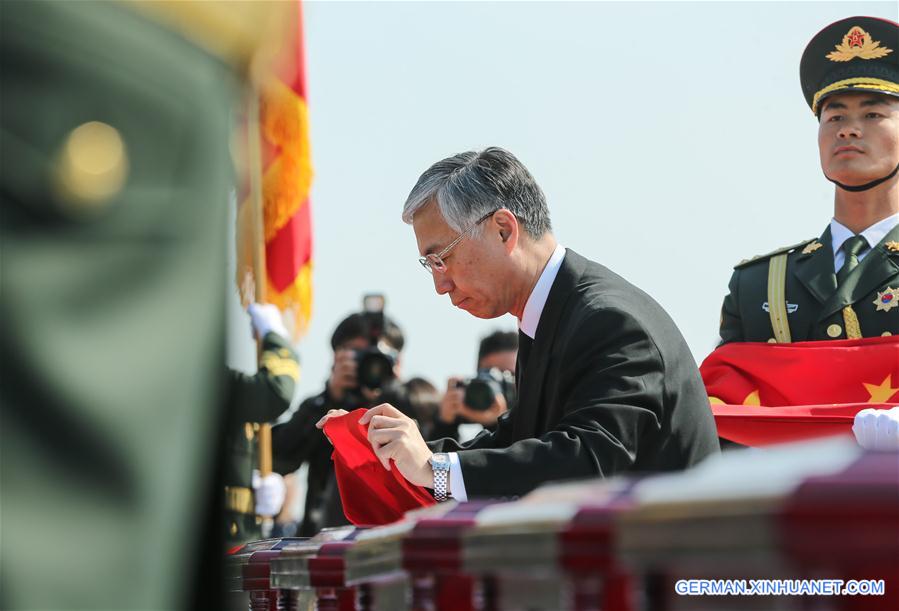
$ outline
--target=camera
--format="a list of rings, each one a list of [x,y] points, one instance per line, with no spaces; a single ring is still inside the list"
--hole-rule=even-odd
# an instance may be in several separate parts
[[[496,368],[479,369],[475,377],[457,383],[457,388],[464,388],[465,392],[463,401],[466,406],[476,411],[486,411],[494,402],[496,396],[501,395],[505,398],[507,405],[511,410],[517,400],[514,374],[509,371],[504,371]]]
[[[397,356],[395,351],[377,343],[368,348],[354,351],[354,356],[357,362],[357,377],[359,385],[370,390],[382,389],[386,384],[394,379],[394,368]]]
[[[354,351],[354,356],[357,363],[357,377],[359,386],[371,390],[379,390],[395,378],[394,367],[397,361],[398,353],[382,340],[385,323],[384,311],[385,297],[380,294],[370,294],[363,297],[363,312],[368,321],[367,333],[370,344],[368,348]]]

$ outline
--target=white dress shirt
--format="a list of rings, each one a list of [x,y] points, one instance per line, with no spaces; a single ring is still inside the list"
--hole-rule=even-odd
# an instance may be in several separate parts
[[[565,248],[558,244],[546,264],[526,303],[518,329],[533,340],[546,302],[551,288],[558,273],[565,255]],[[450,491],[453,498],[461,502],[468,500],[460,463],[456,451],[448,454],[450,465]]]
[[[521,320],[519,322],[519,329],[530,338],[534,339],[539,321],[551,288],[560,268],[565,255],[565,248],[558,244],[545,266],[526,303]]]
[[[866,240],[868,247],[857,256],[860,263],[880,241],[894,228],[899,224],[899,213],[888,217],[869,227],[860,233]],[[841,248],[844,242],[855,235],[852,231],[834,219],[832,219],[830,225],[834,258],[834,268],[835,274],[841,269],[845,261],[845,253]]]

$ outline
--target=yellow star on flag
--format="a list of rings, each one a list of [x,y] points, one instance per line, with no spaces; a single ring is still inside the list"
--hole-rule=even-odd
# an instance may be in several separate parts
[[[868,403],[883,403],[888,402],[891,397],[896,393],[899,392],[899,387],[895,388],[891,387],[891,375],[890,373],[880,385],[864,383],[863,384],[870,396]]]
[[[741,403],[741,405],[756,406],[760,406],[760,394],[758,388],[747,395]],[[715,396],[709,396],[709,402],[713,405],[726,405],[727,403],[721,399]]]

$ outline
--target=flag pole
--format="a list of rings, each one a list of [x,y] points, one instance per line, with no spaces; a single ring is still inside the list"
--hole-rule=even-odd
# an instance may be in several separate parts
[[[255,301],[263,304],[266,300],[267,277],[266,266],[262,178],[263,176],[260,119],[260,93],[258,85],[251,88],[248,104],[248,136],[249,180],[251,189],[250,204],[252,205],[253,261],[255,288]],[[261,423],[257,434],[260,476],[264,477],[272,472],[271,425],[267,423]],[[257,362],[261,346],[262,338],[257,338]]]

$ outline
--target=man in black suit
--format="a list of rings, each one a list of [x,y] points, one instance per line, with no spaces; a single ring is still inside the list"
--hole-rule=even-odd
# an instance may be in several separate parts
[[[465,152],[434,164],[420,178],[406,201],[402,219],[413,226],[424,268],[431,273],[438,294],[448,294],[453,304],[479,318],[494,318],[510,312],[519,319],[520,343],[517,370],[519,406],[499,419],[497,429],[463,444],[445,438],[426,444],[413,421],[386,403],[370,409],[360,421],[369,426],[369,439],[386,469],[393,463],[411,483],[432,488],[436,499],[521,495],[548,481],[574,478],[605,477],[628,471],[662,471],[684,469],[719,451],[716,432],[707,397],[694,360],[675,324],[653,299],[606,268],[558,245],[551,231],[548,209],[543,193],[525,167],[506,150],[492,147],[481,152]]]

